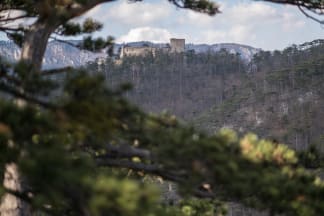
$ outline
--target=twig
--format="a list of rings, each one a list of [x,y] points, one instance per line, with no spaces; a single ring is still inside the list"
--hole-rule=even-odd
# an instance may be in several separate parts
[[[22,16],[12,17],[11,18],[9,17],[10,18],[0,19],[0,22],[7,22],[14,21],[19,19],[28,18],[33,18],[31,16],[25,15],[20,15]]]

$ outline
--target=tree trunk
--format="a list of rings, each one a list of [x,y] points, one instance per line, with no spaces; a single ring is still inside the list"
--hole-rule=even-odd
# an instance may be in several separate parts
[[[41,71],[42,64],[48,40],[53,31],[58,27],[58,23],[49,22],[48,20],[38,20],[32,25],[27,33],[22,47],[21,56],[21,60],[22,60],[31,65],[34,71],[39,72]],[[32,212],[30,204],[13,195],[9,194],[5,194],[1,199],[0,208],[0,216],[31,216]],[[26,184],[22,179],[17,166],[14,162],[6,165],[3,185],[8,189],[19,192],[23,192]],[[26,103],[20,103],[17,100],[17,105]]]
[[[42,63],[49,37],[53,32],[59,25],[59,23],[54,23],[47,20],[40,20],[38,21],[32,25],[27,33],[22,47],[21,56],[21,60],[22,60],[32,65],[34,70],[39,71],[41,70]],[[53,20],[55,19],[50,19]]]
[[[29,204],[13,195],[9,194],[5,194],[2,198],[1,200],[0,209],[0,215],[3,216],[28,216],[32,215],[30,206]],[[23,185],[23,181],[20,175],[19,176],[18,167],[13,163],[9,164],[6,165],[6,166],[3,185],[8,189],[15,191],[21,192],[24,190]]]

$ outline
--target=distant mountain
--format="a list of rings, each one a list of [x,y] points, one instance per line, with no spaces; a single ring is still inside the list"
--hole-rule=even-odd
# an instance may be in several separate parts
[[[187,50],[193,50],[197,53],[204,52],[217,52],[223,49],[227,50],[229,52],[234,54],[237,53],[240,55],[243,60],[250,61],[254,55],[260,51],[262,49],[258,49],[250,46],[232,43],[222,43],[218,44],[209,45],[205,44],[187,44],[186,47]]]
[[[106,56],[106,53],[94,53],[87,51],[80,50],[72,46],[67,44],[54,41],[50,41],[48,44],[44,60],[43,61],[45,69],[54,68],[59,68],[69,66],[77,67],[86,64],[87,62],[94,61],[98,58]],[[19,47],[10,41],[0,41],[0,55],[10,61],[16,61],[20,56],[20,51]]]
[[[51,68],[58,68],[62,67],[71,66],[76,67],[84,65],[88,62],[94,61],[98,58],[104,58],[108,55],[104,52],[100,53],[94,53],[87,51],[82,51],[74,47],[67,44],[54,41],[50,41],[47,48],[44,60],[44,68],[48,69]],[[231,43],[224,43],[222,44],[212,44],[214,45],[200,44],[197,45],[193,44],[186,44],[186,50],[188,51],[193,50],[197,53],[206,52],[217,52],[221,50],[221,49],[225,49],[231,53],[239,53],[244,61],[250,61],[254,55],[261,50],[249,46]],[[10,61],[16,61],[20,56],[20,51],[19,47],[10,41],[0,41],[0,55]],[[114,50],[114,54],[117,55],[120,49],[123,45],[134,46],[138,47],[141,46],[164,47],[169,44],[163,43],[155,43],[142,41],[140,42],[135,42],[124,44],[115,44]]]

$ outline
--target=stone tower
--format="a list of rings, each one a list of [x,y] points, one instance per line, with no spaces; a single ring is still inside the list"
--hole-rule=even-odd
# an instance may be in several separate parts
[[[184,52],[185,50],[185,39],[181,39],[171,38],[170,40],[171,52],[178,52],[176,53]]]

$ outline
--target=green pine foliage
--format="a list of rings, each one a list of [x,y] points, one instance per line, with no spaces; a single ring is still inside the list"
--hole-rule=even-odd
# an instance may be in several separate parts
[[[2,92],[0,102],[0,179],[2,182],[8,165],[15,165],[18,169],[17,173],[22,177],[17,183],[22,189],[14,190],[0,184],[0,195],[8,193],[29,204],[36,215],[99,215],[198,216],[226,215],[225,207],[218,200],[235,200],[257,209],[266,210],[273,214],[282,214],[294,216],[312,216],[324,214],[324,183],[319,177],[303,168],[295,151],[282,144],[260,139],[255,135],[249,134],[240,138],[234,132],[226,130],[212,135],[202,132],[180,122],[172,115],[159,115],[147,114],[124,98],[128,85],[110,89],[102,76],[94,75],[81,69],[63,71],[63,82],[54,81],[41,71],[41,64],[47,41],[51,38],[62,41],[56,37],[83,35],[85,39],[79,44],[68,43],[83,49],[95,51],[111,46],[113,38],[101,39],[93,39],[90,34],[103,26],[90,18],[79,24],[70,22],[97,5],[108,1],[84,0],[7,0],[0,2],[0,12],[14,9],[22,12],[23,17],[14,17],[14,22],[26,18],[34,18],[35,22],[10,29],[0,25],[0,31],[7,33],[25,51],[33,51],[30,56],[21,55],[23,60],[14,65],[0,60],[0,91]],[[161,193],[156,186],[140,180],[144,174],[176,182],[182,199],[174,206],[169,206],[162,202]],[[223,51],[219,53],[220,62],[215,61],[211,54],[197,58],[199,68],[204,68],[205,63],[222,68],[222,73],[216,75],[222,77],[227,70],[244,69],[238,57]],[[168,0],[178,7],[213,15],[219,12],[218,7],[215,3],[207,0]],[[300,77],[317,75],[320,67],[308,68],[303,67],[297,70]],[[309,9],[322,9],[322,2],[307,3]],[[317,157],[313,151],[300,156],[303,161]],[[267,53],[259,58],[262,64],[271,67],[263,57],[272,58],[272,54]],[[187,63],[181,54],[175,57],[183,66]],[[159,60],[150,56],[148,61],[161,66]],[[181,72],[181,68],[171,63],[171,71]],[[0,23],[6,23],[6,17],[0,15]],[[237,88],[231,88],[231,95],[237,95]],[[34,40],[36,33],[41,33],[38,41]],[[189,61],[195,61],[196,57],[188,55]],[[215,76],[211,68],[207,73]],[[126,67],[137,68],[133,63]],[[197,199],[193,197],[203,197],[208,199]],[[294,0],[289,4],[297,4]],[[171,58],[166,54],[165,59]]]
[[[219,134],[210,136],[183,125],[176,120],[174,116],[154,116],[146,114],[127,102],[122,96],[123,89],[112,91],[107,88],[102,77],[86,75],[83,71],[77,71],[68,76],[59,97],[45,99],[31,89],[22,90],[8,79],[1,82],[2,86],[9,86],[22,94],[14,96],[24,99],[26,104],[22,106],[15,100],[3,98],[0,109],[1,129],[1,169],[3,175],[5,163],[17,163],[28,184],[28,190],[18,195],[33,205],[34,209],[56,215],[79,215],[89,211],[92,215],[103,215],[107,212],[118,215],[201,215],[221,211],[222,207],[198,201],[191,201],[187,204],[181,204],[177,207],[161,208],[158,191],[154,186],[141,183],[133,178],[125,179],[125,170],[116,168],[132,164],[133,170],[155,175],[159,175],[178,181],[179,191],[183,196],[195,195],[198,186],[203,183],[208,183],[219,198],[232,198],[259,209],[270,209],[274,212],[290,215],[318,215],[324,212],[322,203],[324,191],[324,186],[319,178],[309,173],[297,164],[298,158],[294,151],[285,146],[258,139],[255,135],[249,135],[240,140],[232,131],[223,131]],[[107,144],[115,146],[129,145],[139,149],[147,149],[151,151],[151,157],[137,156],[119,155],[109,150]],[[35,76],[36,83],[49,82],[46,78]],[[20,70],[14,70],[18,80],[23,79],[18,76]],[[147,165],[155,168],[146,170]],[[5,92],[12,94],[4,88]]]

